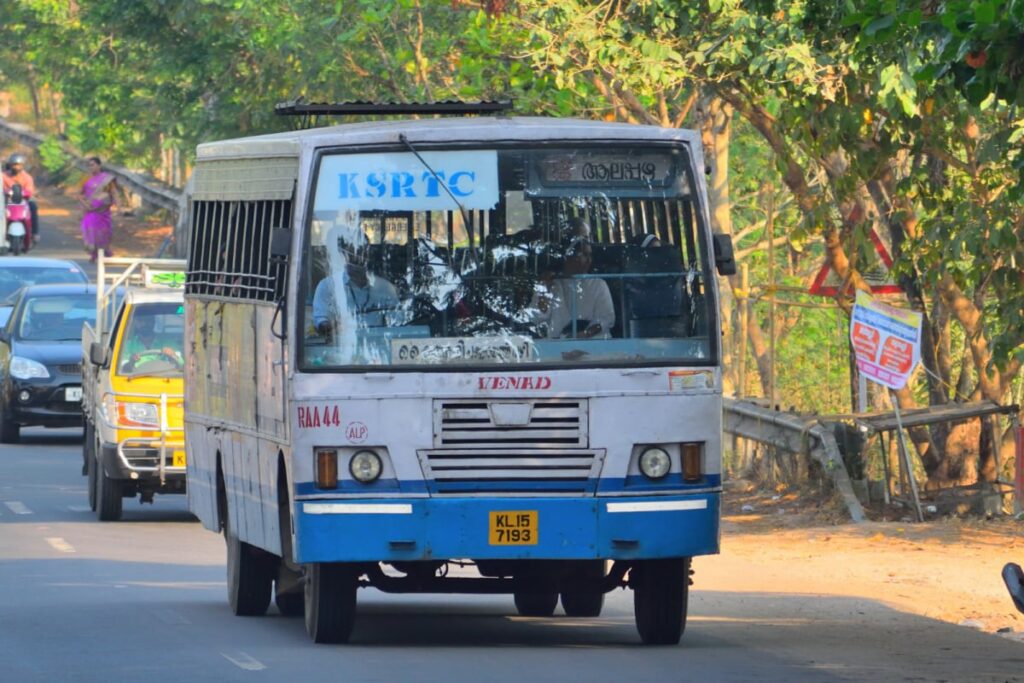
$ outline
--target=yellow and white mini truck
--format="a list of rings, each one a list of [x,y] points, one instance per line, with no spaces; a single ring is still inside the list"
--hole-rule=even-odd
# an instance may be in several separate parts
[[[183,304],[183,260],[105,257],[101,252],[97,272],[97,313],[95,326],[84,325],[82,339],[83,407],[84,417],[83,473],[89,477],[89,504],[102,522],[121,518],[124,498],[139,497],[142,503],[152,502],[156,493],[185,493],[186,465],[183,434],[184,309]]]

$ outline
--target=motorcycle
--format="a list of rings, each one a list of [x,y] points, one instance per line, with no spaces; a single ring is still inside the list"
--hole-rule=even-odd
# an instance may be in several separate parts
[[[1003,568],[1002,575],[1003,580],[1018,611],[1024,613],[1024,571],[1021,566],[1015,563],[1007,563]]]
[[[18,255],[29,250],[32,244],[31,219],[31,212],[28,197],[23,191],[20,184],[13,184],[4,195],[4,211],[6,226],[3,237],[7,250],[14,255]]]

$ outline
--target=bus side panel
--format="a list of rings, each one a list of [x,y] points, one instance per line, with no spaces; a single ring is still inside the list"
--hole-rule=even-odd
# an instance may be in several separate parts
[[[253,305],[248,303],[228,303],[223,306],[222,316],[223,332],[221,355],[225,360],[221,377],[226,389],[226,418],[235,424],[253,429],[257,428],[256,373],[256,349],[254,329],[255,321],[255,310]]]
[[[212,531],[218,531],[220,527],[217,508],[216,473],[216,447],[206,426],[192,421],[192,416],[208,416],[207,356],[202,352],[206,345],[208,303],[186,298],[185,315],[186,359],[185,378],[185,442],[187,457],[187,484],[186,491],[189,510],[198,517],[204,527]]]
[[[215,450],[208,441],[208,431],[205,426],[185,420],[185,444],[187,456],[187,481],[186,492],[189,511],[197,517],[205,528],[215,532],[220,531],[216,500],[216,471]]]
[[[278,454],[281,448],[277,443],[261,438],[258,443],[260,480],[259,496],[262,536],[261,540],[253,543],[276,555],[281,555],[281,547],[277,505],[278,499],[277,472]]]
[[[285,352],[282,342],[272,335],[271,328],[275,310],[273,306],[256,305],[255,309],[256,315],[255,325],[256,363],[255,373],[257,388],[256,402],[257,408],[256,421],[260,434],[282,442],[286,440],[286,396],[284,380],[285,368],[284,360]]]

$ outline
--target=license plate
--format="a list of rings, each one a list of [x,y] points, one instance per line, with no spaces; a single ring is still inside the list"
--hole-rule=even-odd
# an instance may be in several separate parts
[[[172,467],[186,467],[186,455],[184,450],[174,450],[172,456]]]
[[[489,545],[536,545],[538,541],[538,511],[489,511]]]
[[[65,387],[65,401],[70,402],[81,402],[82,398],[82,387]]]

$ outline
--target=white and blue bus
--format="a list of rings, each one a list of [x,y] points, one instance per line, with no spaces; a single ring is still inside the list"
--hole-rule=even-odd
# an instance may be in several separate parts
[[[685,626],[692,557],[718,552],[721,485],[721,357],[716,274],[734,270],[731,242],[710,231],[700,138],[693,131],[590,121],[498,116],[376,121],[216,142],[199,145],[189,204],[185,414],[189,508],[207,528],[226,536],[229,604],[237,615],[263,614],[273,598],[281,612],[303,616],[315,642],[346,642],[353,629],[358,587],[390,592],[510,593],[521,615],[552,616],[559,603],[567,616],[599,616],[606,591],[632,588],[638,632],[644,643],[677,643]]]

